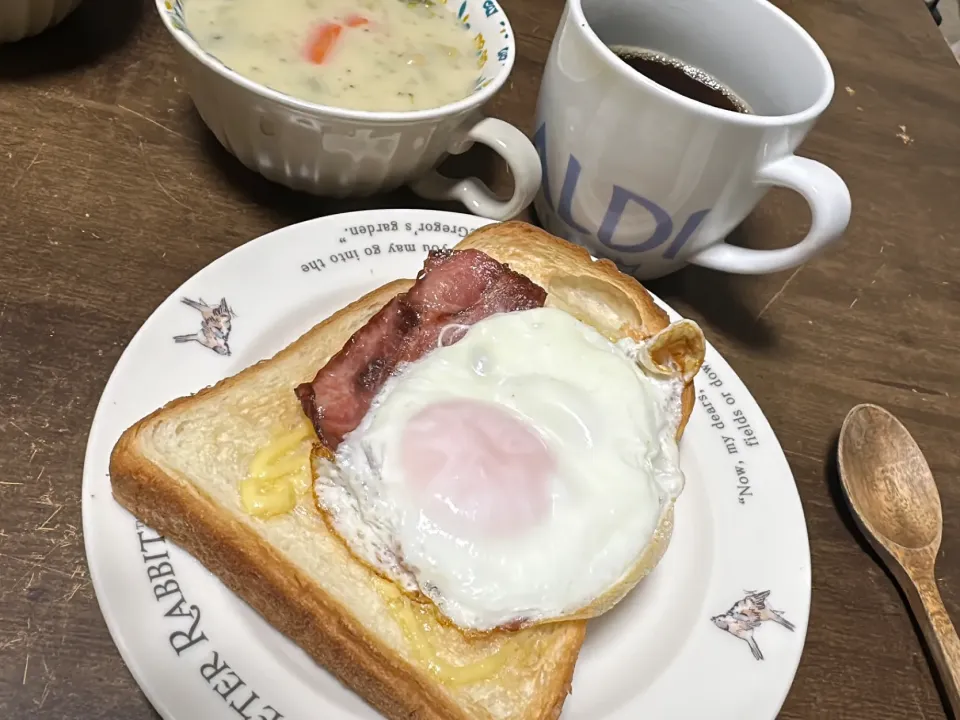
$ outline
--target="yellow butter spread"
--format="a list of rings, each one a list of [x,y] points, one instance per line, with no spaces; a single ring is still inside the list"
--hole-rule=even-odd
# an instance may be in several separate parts
[[[245,511],[254,516],[264,519],[289,512],[295,507],[299,496],[308,489],[311,481],[310,454],[310,441],[314,430],[305,421],[301,421],[295,428],[278,434],[256,453],[249,467],[247,477],[240,482],[239,489],[241,502]]]
[[[437,624],[431,608],[406,598],[400,590],[390,582],[378,580],[376,586],[381,596],[387,604],[390,613],[401,629],[417,660],[444,684],[457,686],[484,680],[498,672],[512,656],[515,649],[511,644],[502,645],[485,658],[458,666],[445,660],[438,653],[431,634],[437,632]]]

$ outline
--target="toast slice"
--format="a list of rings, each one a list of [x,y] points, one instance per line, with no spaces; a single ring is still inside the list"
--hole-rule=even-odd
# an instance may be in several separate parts
[[[301,496],[294,511],[263,521],[244,512],[237,489],[257,451],[271,441],[277,427],[290,427],[304,418],[293,387],[310,379],[347,339],[395,295],[411,287],[412,280],[397,280],[374,290],[331,316],[274,356],[189,397],[176,399],[126,430],[112,452],[110,470],[113,493],[118,502],[138,518],[185,549],[274,626],[389,719],[414,718],[425,720],[541,720],[557,718],[565,701],[585,631],[585,620],[560,621],[519,631],[467,637],[362,565],[327,527],[308,492]],[[667,326],[668,319],[636,281],[619,273],[611,263],[593,261],[585,251],[523,222],[487,226],[466,237],[457,248],[475,247],[523,274],[548,291],[547,303],[565,309],[610,337],[648,337]],[[691,384],[684,395],[684,423],[693,406]]]

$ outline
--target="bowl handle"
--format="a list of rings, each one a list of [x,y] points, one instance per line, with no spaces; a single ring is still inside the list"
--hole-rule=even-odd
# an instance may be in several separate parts
[[[433,170],[410,184],[411,189],[421,197],[431,200],[459,200],[472,212],[480,216],[496,220],[506,220],[515,216],[532,202],[540,187],[542,170],[538,154],[529,139],[514,126],[496,118],[483,117],[477,121],[446,150],[451,154],[461,154],[470,148],[475,141],[489,146],[505,160],[513,176],[515,185],[512,197],[506,201],[500,200],[479,178],[454,179],[448,178]]]

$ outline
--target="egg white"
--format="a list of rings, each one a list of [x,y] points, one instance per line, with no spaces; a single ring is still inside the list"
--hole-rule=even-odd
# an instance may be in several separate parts
[[[649,542],[668,499],[677,498],[684,485],[675,435],[681,419],[682,379],[650,373],[635,361],[640,344],[625,339],[614,345],[588,325],[555,308],[497,314],[472,326],[456,344],[438,348],[405,367],[386,383],[358,428],[344,438],[333,463],[327,463],[316,479],[316,495],[338,534],[360,558],[409,591],[422,591],[456,626],[481,631],[521,621],[537,621],[558,617],[583,608],[619,581]],[[548,516],[519,534],[506,538],[454,536],[426,514],[400,464],[404,426],[418,412],[434,403],[457,398],[493,402],[525,421],[540,436],[555,459]]]

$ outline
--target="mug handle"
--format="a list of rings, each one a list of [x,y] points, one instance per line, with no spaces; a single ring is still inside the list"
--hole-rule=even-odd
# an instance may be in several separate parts
[[[507,220],[515,216],[532,202],[540,186],[542,173],[539,157],[530,140],[516,127],[496,118],[483,117],[455,140],[446,151],[451,154],[461,154],[470,148],[474,142],[480,142],[490,147],[505,160],[513,176],[515,185],[512,197],[506,201],[501,200],[478,178],[473,177],[460,180],[448,178],[433,170],[410,184],[410,188],[418,195],[428,200],[460,200],[472,213],[495,220]]]
[[[743,274],[763,274],[792,268],[805,263],[838,238],[848,225],[851,213],[851,200],[849,190],[838,174],[826,165],[805,157],[791,155],[768,164],[758,172],[756,182],[763,185],[780,186],[794,190],[803,196],[811,209],[811,226],[805,238],[791,247],[773,250],[760,250],[737,247],[723,242],[710,246],[688,258],[688,262],[708,268]]]

